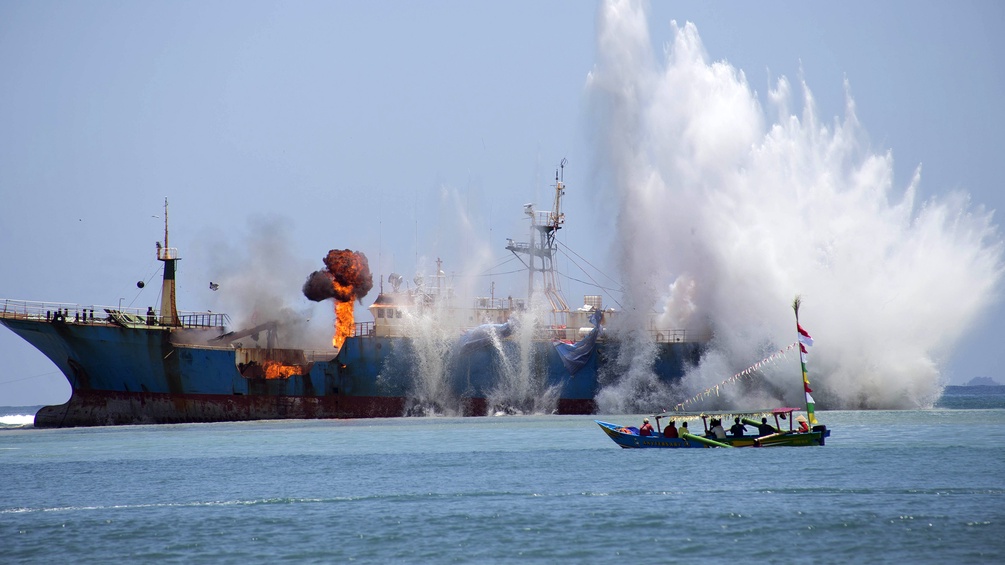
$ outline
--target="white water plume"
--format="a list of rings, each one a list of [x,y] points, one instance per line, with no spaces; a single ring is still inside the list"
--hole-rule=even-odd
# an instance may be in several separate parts
[[[447,318],[446,308],[434,307],[427,310],[404,312],[405,334],[411,336],[412,357],[409,361],[412,365],[416,378],[409,393],[409,411],[420,414],[456,416],[462,414],[458,398],[451,391],[447,375],[447,364],[451,350],[457,339],[457,335]]]
[[[456,349],[462,331],[482,324],[506,322],[498,319],[477,319],[470,308],[477,295],[485,296],[486,279],[481,276],[495,261],[491,242],[487,242],[479,226],[483,224],[475,219],[457,191],[444,187],[441,191],[441,215],[450,220],[437,223],[436,239],[460,243],[460,265],[443,265],[443,270],[451,274],[433,272],[439,279],[423,276],[423,283],[435,297],[424,306],[405,313],[403,333],[411,337],[411,361],[415,376],[409,396],[409,413],[447,415],[457,415],[464,412],[465,394],[472,391],[459,390],[461,378],[452,374],[454,363],[460,362]],[[493,333],[488,344],[498,362],[490,370],[496,374],[491,390],[478,391],[486,397],[489,413],[540,413],[553,411],[557,405],[558,392],[545,390],[542,371],[534,371],[535,353],[534,334],[543,322],[543,303],[513,315],[515,330],[511,337],[504,339]],[[424,257],[419,263],[428,271],[434,262]]]
[[[559,386],[548,388],[544,379],[546,368],[537,365],[546,361],[539,356],[541,341],[535,338],[538,331],[545,323],[549,311],[542,294],[538,293],[533,299],[528,309],[517,313],[512,320],[516,325],[508,347],[498,336],[494,336],[493,345],[501,361],[499,381],[487,396],[490,414],[497,413],[552,413],[558,406]]]
[[[403,334],[411,337],[407,363],[415,376],[408,394],[408,414],[457,416],[465,413],[465,400],[472,391],[459,389],[464,385],[466,368],[454,364],[470,362],[471,353],[461,353],[463,345],[459,342],[462,330],[471,328],[469,320],[456,317],[467,308],[455,308],[446,300],[424,308],[403,312]],[[541,361],[539,351],[542,342],[534,337],[544,318],[541,308],[532,308],[514,314],[510,321],[515,329],[507,339],[493,331],[487,331],[488,341],[477,346],[490,350],[491,366],[479,369],[496,376],[487,382],[492,384],[492,389],[477,391],[487,399],[488,414],[551,413],[557,406],[558,390],[545,387],[544,372],[534,364]]]
[[[1002,244],[991,214],[960,191],[916,203],[921,167],[906,185],[895,186],[892,153],[870,148],[849,90],[844,116],[827,124],[819,118],[809,86],[800,83],[801,109],[793,111],[793,86],[783,76],[770,91],[764,109],[741,71],[722,61],[710,62],[694,24],[670,24],[674,36],[662,61],[652,53],[644,9],[632,2],[614,1],[602,6],[598,26],[598,61],[587,83],[595,125],[599,196],[618,205],[615,249],[623,279],[628,326],[638,328],[650,311],[663,312],[666,324],[715,334],[700,367],[690,372],[676,398],[713,385],[796,338],[791,302],[796,293],[805,297],[800,322],[818,341],[811,353],[808,373],[820,408],[912,408],[931,405],[941,390],[940,366],[976,320],[996,300],[1002,273]],[[623,410],[633,394],[652,394],[657,405],[671,403],[649,373],[654,349],[634,338],[619,363],[620,379],[597,398],[601,411]],[[802,402],[797,355],[763,372],[768,397],[789,403]],[[738,388],[740,393],[751,394],[752,386]]]
[[[422,277],[423,283],[436,298],[405,314],[403,334],[411,337],[414,382],[408,398],[408,413],[454,415],[464,412],[465,390],[461,390],[465,376],[452,365],[469,361],[458,358],[457,343],[462,332],[483,324],[499,324],[507,320],[477,319],[471,309],[476,297],[486,298],[489,281],[481,274],[497,261],[497,255],[491,252],[499,243],[487,241],[481,227],[485,223],[473,218],[464,198],[455,190],[444,187],[440,192],[443,221],[438,222],[435,239],[459,244],[459,264],[443,264],[444,273],[435,279],[427,275]],[[551,348],[550,343],[534,339],[546,322],[548,309],[542,294],[527,309],[514,311],[511,321],[514,325],[513,335],[505,339],[494,333],[489,333],[490,339],[483,347],[491,349],[491,366],[477,368],[494,375],[478,385],[490,384],[490,389],[476,391],[484,395],[488,413],[551,413],[557,408],[560,387],[546,387],[546,360],[542,352],[542,343]],[[418,262],[425,271],[441,268],[425,256]]]

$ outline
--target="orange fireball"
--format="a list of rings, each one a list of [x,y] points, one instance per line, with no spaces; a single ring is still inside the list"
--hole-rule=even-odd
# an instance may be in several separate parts
[[[335,331],[332,342],[335,348],[340,348],[347,337],[353,335],[354,323],[353,300],[361,300],[374,285],[366,257],[362,252],[345,250],[330,250],[323,260],[327,269],[312,273],[302,287],[304,295],[311,300],[319,301],[331,298],[335,299]]]

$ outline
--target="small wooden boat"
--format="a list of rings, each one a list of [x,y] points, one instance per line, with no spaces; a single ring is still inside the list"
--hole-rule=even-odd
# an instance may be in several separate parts
[[[802,383],[806,401],[805,408],[806,416],[793,414],[801,409],[786,407],[754,411],[690,412],[679,411],[665,412],[655,415],[656,427],[652,429],[646,417],[644,428],[626,427],[594,420],[612,440],[623,448],[696,448],[719,447],[823,446],[830,432],[824,425],[819,425],[814,415],[815,403],[811,395],[806,365],[809,347],[813,346],[813,338],[799,323],[800,296],[796,296],[792,304],[795,315],[798,340],[786,349],[799,346]],[[763,361],[715,386],[715,390],[746,374],[772,358]],[[696,427],[687,424],[699,420],[703,423],[703,433],[693,433]],[[736,422],[727,433],[722,424],[723,419]],[[665,418],[669,420],[666,428],[661,427],[660,420]],[[746,426],[751,426],[757,433],[747,434]],[[678,421],[682,424],[680,429],[675,428]],[[684,407],[683,403],[678,405],[678,411]],[[768,421],[773,418],[774,426]]]
[[[823,446],[830,432],[823,424],[809,428],[803,415],[792,415],[800,409],[785,407],[772,409],[751,411],[695,412],[667,412],[654,415],[656,426],[651,435],[641,435],[639,428],[622,426],[598,420],[594,420],[612,440],[623,448],[693,448],[726,447]],[[699,433],[678,430],[678,437],[664,434],[671,424],[675,426],[688,421],[688,427],[692,427],[691,422],[703,422],[703,431]],[[721,420],[732,421],[745,427],[753,427],[753,434],[742,432],[735,434],[725,431],[721,425]],[[667,428],[661,427],[661,419],[668,419]],[[720,423],[716,430],[716,422]]]

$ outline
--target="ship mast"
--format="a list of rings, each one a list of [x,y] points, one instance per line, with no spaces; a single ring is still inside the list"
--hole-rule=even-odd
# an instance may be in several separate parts
[[[531,204],[524,205],[525,213],[531,218],[530,243],[518,243],[510,240],[506,248],[512,252],[524,263],[528,270],[528,302],[532,298],[535,291],[535,280],[539,272],[544,293],[551,306],[551,325],[564,324],[568,306],[561,292],[555,272],[554,257],[557,247],[555,239],[558,231],[564,222],[564,215],[561,210],[561,200],[564,193],[564,166],[567,160],[563,159],[560,164],[560,169],[556,170],[555,189],[552,211],[536,212]],[[519,254],[527,254],[527,261],[523,259]],[[541,260],[538,268],[535,257]]]
[[[165,226],[164,243],[157,242],[157,259],[164,262],[160,324],[166,326],[177,326],[181,324],[177,313],[176,304],[175,283],[176,261],[180,259],[176,248],[169,247],[168,230],[168,201],[165,197],[164,212]]]

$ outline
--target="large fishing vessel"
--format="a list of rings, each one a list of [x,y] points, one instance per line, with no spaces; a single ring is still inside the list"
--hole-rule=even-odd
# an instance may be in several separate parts
[[[565,187],[557,171],[553,209],[541,213],[527,205],[532,237],[529,243],[508,242],[507,249],[521,258],[527,268],[530,293],[526,299],[478,297],[470,307],[457,307],[453,291],[438,264],[436,275],[404,285],[401,275],[382,276],[379,295],[369,308],[374,320],[357,323],[352,320],[353,299],[362,299],[373,284],[363,254],[333,250],[325,260],[328,270],[314,273],[303,287],[308,299],[334,299],[337,320],[333,348],[321,352],[283,345],[280,323],[270,322],[234,331],[226,314],[178,311],[174,300],[178,251],[169,244],[166,201],[164,243],[157,243],[157,259],[164,263],[160,310],[2,300],[0,322],[45,354],[67,378],[73,392],[66,404],[43,407],[35,416],[35,427],[49,427],[284,419],[391,417],[428,414],[483,415],[526,411],[585,415],[595,410],[595,396],[606,380],[616,379],[610,360],[617,354],[618,342],[605,334],[605,323],[619,314],[603,307],[599,296],[587,296],[582,307],[570,311],[559,288],[553,263],[557,247],[555,237],[565,219],[560,206]],[[644,330],[657,345],[652,370],[662,382],[680,380],[687,365],[698,361],[704,342],[683,330],[661,330],[652,325]],[[309,289],[331,284],[319,298]],[[342,279],[350,270],[357,283]]]

